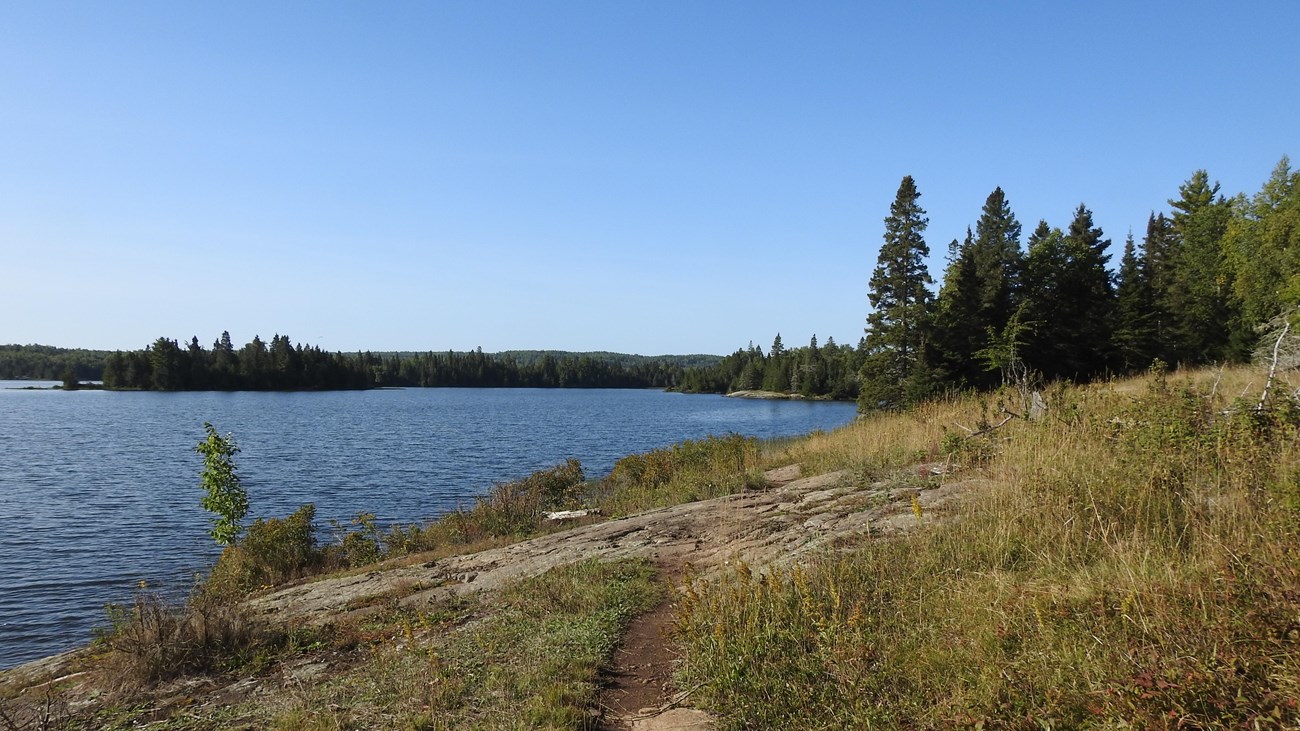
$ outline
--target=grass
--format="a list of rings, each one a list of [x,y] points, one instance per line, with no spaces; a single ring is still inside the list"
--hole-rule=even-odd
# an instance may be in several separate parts
[[[47,703],[17,705],[0,698],[0,729],[141,729],[200,731],[231,728],[300,730],[389,729],[583,729],[593,727],[600,671],[617,647],[629,620],[656,605],[664,591],[650,563],[640,560],[608,561],[585,561],[514,583],[495,593],[413,609],[392,601],[362,621],[319,628],[290,628],[248,656],[261,658],[221,671],[208,666],[206,681],[121,688],[88,708],[73,709],[56,688]],[[236,694],[215,705],[190,695],[195,687],[228,685],[239,679],[255,678],[257,689],[243,702]],[[318,675],[303,677],[294,668],[329,666]],[[113,673],[111,663],[98,671]]]
[[[958,426],[989,423],[998,397],[953,399],[910,414],[878,417],[792,445],[783,454],[820,470],[848,468],[879,474],[923,459],[950,459],[965,465],[952,479],[984,477],[983,486],[953,517],[903,538],[870,542],[849,554],[826,555],[806,567],[760,575],[743,566],[720,582],[695,584],[683,604],[678,630],[688,658],[679,682],[725,719],[725,728],[1293,728],[1300,718],[1300,451],[1300,408],[1282,398],[1260,413],[1228,396],[1260,376],[1246,371],[1201,372],[1172,384],[1161,375],[1136,383],[1059,389],[1050,396],[1050,418],[1034,423],[1019,419],[974,439]]]
[[[439,607],[430,612],[394,611],[368,630],[391,636],[394,641],[375,646],[362,665],[317,687],[305,687],[291,696],[269,721],[269,728],[294,729],[392,728],[427,729],[574,729],[589,727],[598,688],[598,671],[615,649],[628,620],[656,603],[660,591],[651,566],[644,561],[584,562],[517,583],[491,600],[491,607]],[[457,627],[456,619],[480,614],[486,615]]]

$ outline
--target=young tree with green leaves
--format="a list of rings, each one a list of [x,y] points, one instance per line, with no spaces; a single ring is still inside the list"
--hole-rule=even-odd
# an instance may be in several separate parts
[[[232,435],[221,436],[210,422],[204,422],[205,438],[200,441],[194,450],[203,457],[203,465],[200,475],[200,484],[206,493],[201,502],[203,508],[213,514],[210,534],[218,544],[225,546],[233,544],[244,531],[241,522],[246,515],[249,507],[248,498],[236,470],[233,457],[239,450]]]
[[[1234,213],[1224,237],[1225,254],[1234,273],[1233,295],[1245,320],[1250,323],[1265,323],[1277,315],[1300,305],[1300,171],[1291,171],[1289,158],[1284,155],[1258,193],[1250,199],[1240,195],[1233,203]]]
[[[920,195],[911,176],[904,176],[885,222],[884,243],[879,251],[877,263],[869,283],[869,300],[873,309],[866,321],[867,357],[863,367],[859,400],[859,409],[899,408],[917,402],[929,394],[934,385],[925,351],[932,312],[932,295],[927,286],[932,283],[925,261],[930,252],[923,236],[928,220],[918,202]]]

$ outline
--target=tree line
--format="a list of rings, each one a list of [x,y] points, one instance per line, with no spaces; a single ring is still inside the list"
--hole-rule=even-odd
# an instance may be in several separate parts
[[[837,344],[833,337],[828,337],[825,343],[819,346],[817,336],[813,335],[808,345],[786,349],[779,332],[765,355],[761,347],[752,344],[722,358],[717,364],[689,369],[683,374],[681,390],[700,393],[726,393],[745,390],[760,390],[780,393],[845,400],[855,399],[859,391],[859,373],[865,361],[864,341],[860,339],[857,347]]]
[[[1284,156],[1257,194],[1225,197],[1204,169],[1195,172],[1169,201],[1170,213],[1151,213],[1141,242],[1127,236],[1117,268],[1110,268],[1112,241],[1094,224],[1092,211],[1080,203],[1064,229],[1040,220],[1022,244],[1022,228],[1000,186],[990,193],[973,228],[948,245],[946,267],[937,286],[925,263],[931,252],[923,235],[929,222],[913,177],[903,178],[885,223],[884,241],[869,281],[869,313],[864,336],[855,347],[824,344],[786,350],[778,335],[767,354],[753,344],[722,359],[719,364],[686,372],[682,383],[688,390],[724,392],[751,388],[857,400],[863,410],[904,407],[945,391],[996,387],[1011,372],[1034,373],[1045,379],[1081,381],[1144,370],[1158,360],[1173,366],[1249,360],[1265,326],[1295,312],[1300,302],[1300,177]]]
[[[322,351],[319,347],[293,343],[288,336],[276,334],[268,343],[257,336],[236,350],[227,331],[207,349],[194,337],[184,347],[175,340],[161,337],[142,350],[107,354],[101,371],[105,388],[122,390],[339,390],[389,387],[669,388],[677,385],[685,368],[668,356],[656,359],[635,359],[629,365],[588,355],[558,355],[546,353],[523,364],[510,356],[486,354],[480,349],[470,352],[378,354],[367,352],[348,354]]]
[[[60,380],[70,371],[76,379],[83,380],[102,380],[104,361],[111,351],[60,348],[42,345],[0,345],[0,380],[30,379],[39,380]]]

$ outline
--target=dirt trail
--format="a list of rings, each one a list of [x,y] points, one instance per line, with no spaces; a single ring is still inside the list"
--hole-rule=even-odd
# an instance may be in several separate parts
[[[677,586],[683,579],[681,564],[659,564],[659,573],[668,590],[658,606],[633,620],[625,633],[622,646],[616,651],[612,665],[605,674],[605,686],[598,700],[603,720],[600,731],[620,731],[630,728],[633,721],[656,716],[669,705],[673,695],[672,672],[677,657],[673,650],[670,636],[674,614]]]

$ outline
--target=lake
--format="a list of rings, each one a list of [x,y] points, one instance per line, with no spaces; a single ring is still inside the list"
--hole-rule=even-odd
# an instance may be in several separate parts
[[[285,515],[307,501],[316,503],[319,526],[369,510],[383,522],[421,522],[471,502],[496,482],[515,479],[572,457],[581,460],[589,478],[605,475],[619,457],[689,439],[734,432],[768,439],[836,428],[854,419],[852,403],[748,400],[644,390],[512,389],[404,389],[334,392],[134,392],[18,390],[21,386],[52,383],[0,381],[0,669],[84,644],[104,621],[104,604],[129,601],[138,582],[184,589],[213,562],[219,551],[207,534],[208,516],[199,505],[197,444],[205,421],[233,436],[242,450],[235,459],[251,504],[249,519]]]

